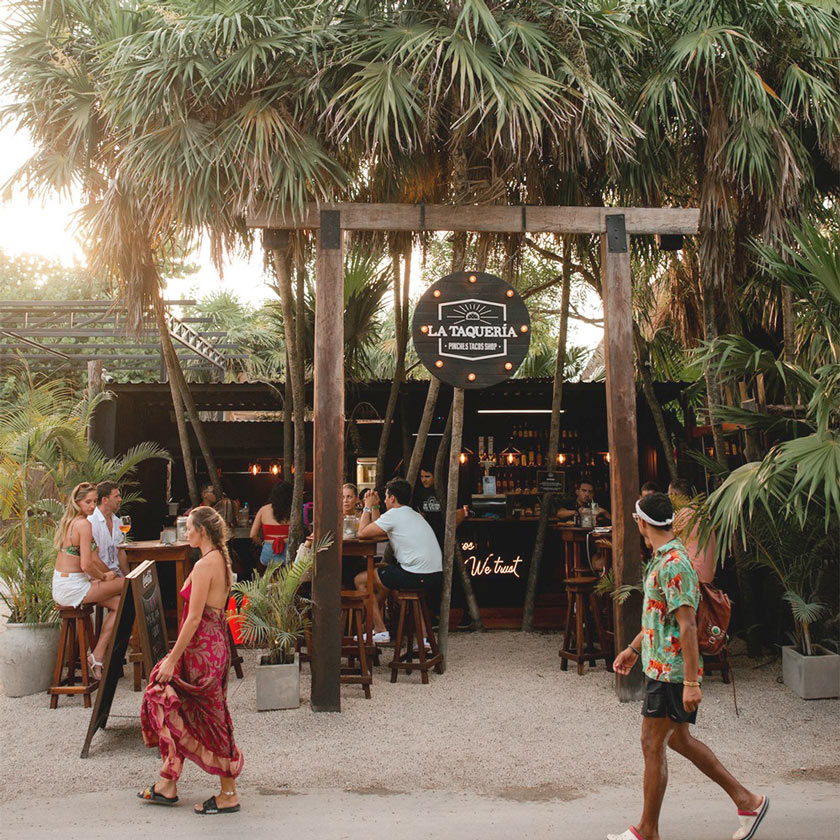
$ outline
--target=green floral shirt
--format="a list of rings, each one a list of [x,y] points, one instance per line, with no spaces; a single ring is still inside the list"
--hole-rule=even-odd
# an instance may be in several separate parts
[[[676,538],[661,546],[655,553],[647,567],[644,583],[644,602],[642,618],[642,661],[644,673],[653,680],[672,683],[681,683],[684,679],[683,659],[680,640],[680,629],[675,613],[678,607],[689,604],[696,612],[699,602],[699,591],[698,578],[682,542]],[[698,654],[698,681],[702,681],[702,658]]]

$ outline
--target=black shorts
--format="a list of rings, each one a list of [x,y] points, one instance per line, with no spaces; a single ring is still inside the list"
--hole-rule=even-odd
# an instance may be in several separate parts
[[[422,589],[428,591],[432,591],[440,587],[442,579],[442,572],[416,574],[406,570],[398,564],[390,564],[378,569],[379,579],[383,586],[390,590],[411,589]]]
[[[678,723],[685,723],[696,724],[696,710],[690,713],[686,711],[683,705],[683,684],[663,682],[646,677],[645,695],[641,714],[646,717],[659,718],[669,718]]]

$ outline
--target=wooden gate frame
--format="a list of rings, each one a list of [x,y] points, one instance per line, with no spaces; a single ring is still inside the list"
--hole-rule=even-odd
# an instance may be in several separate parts
[[[300,213],[271,212],[257,207],[247,215],[247,227],[271,230],[317,230],[314,384],[314,504],[315,540],[330,532],[336,537],[330,549],[319,556],[313,583],[314,614],[311,704],[314,711],[340,711],[340,592],[344,431],[343,308],[343,234],[344,230],[395,232],[447,231],[451,232],[591,234],[600,235],[602,286],[605,315],[605,349],[608,437],[610,452],[613,564],[616,585],[638,581],[640,574],[640,549],[638,532],[632,516],[639,489],[636,400],[629,236],[635,234],[671,234],[694,235],[698,232],[699,210],[691,208],[648,208],[541,206],[479,206],[342,203],[336,204],[307,204]],[[620,650],[639,633],[641,602],[635,598],[614,607],[616,650]],[[636,668],[630,676],[615,676],[616,693],[621,701],[640,698],[643,678]]]

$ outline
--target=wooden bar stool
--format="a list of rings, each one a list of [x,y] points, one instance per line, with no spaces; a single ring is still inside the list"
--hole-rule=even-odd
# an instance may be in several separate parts
[[[371,697],[372,672],[369,664],[367,644],[365,638],[365,615],[367,595],[353,590],[341,591],[342,627],[342,635],[341,656],[347,658],[347,664],[342,664],[340,680],[341,684],[361,684],[366,699]]]
[[[87,658],[89,645],[92,650],[97,641],[92,625],[93,605],[81,605],[77,608],[65,607],[57,607],[62,620],[62,624],[52,686],[48,689],[51,710],[57,708],[59,694],[82,694],[85,708],[91,708],[91,694],[98,688],[99,682],[91,677]],[[78,661],[81,671],[81,683],[76,686],[76,671]],[[66,676],[62,676],[66,664],[67,671]]]
[[[561,659],[561,670],[567,670],[569,660],[576,662],[579,676],[584,673],[584,663],[588,662],[594,666],[597,659],[604,659],[607,669],[612,670],[612,656],[600,616],[600,610],[594,590],[598,578],[586,577],[574,577],[565,580],[566,592],[568,601],[565,622],[563,648],[558,652]],[[598,647],[593,646],[592,627],[593,623],[598,637]]]
[[[394,653],[394,658],[390,664],[392,684],[396,682],[400,669],[410,674],[414,668],[420,670],[423,685],[429,683],[428,671],[433,668],[437,674],[442,673],[443,657],[439,650],[423,590],[395,590],[392,594],[398,614]],[[415,637],[417,642],[417,657],[418,661],[414,661],[414,645]],[[423,637],[427,639],[431,652],[428,657]],[[404,638],[406,643],[404,654],[402,648]]]
[[[730,667],[728,660],[728,642],[720,651],[717,655],[703,655],[703,671],[704,677],[712,675],[716,670],[720,672],[724,684],[728,684],[731,682]]]

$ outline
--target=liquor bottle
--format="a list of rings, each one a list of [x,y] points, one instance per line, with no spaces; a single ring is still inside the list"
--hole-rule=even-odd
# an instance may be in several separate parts
[[[486,455],[485,446],[485,439],[483,435],[478,437],[478,446],[479,460],[484,460]]]
[[[494,436],[488,436],[487,441],[487,449],[488,459],[492,461],[494,454]]]

